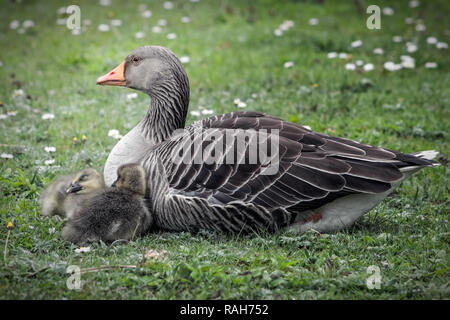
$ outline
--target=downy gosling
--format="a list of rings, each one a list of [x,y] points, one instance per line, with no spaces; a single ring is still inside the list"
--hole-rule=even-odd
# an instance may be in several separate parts
[[[39,197],[39,201],[43,215],[48,216],[57,215],[63,217],[71,218],[81,203],[85,202],[88,197],[104,189],[104,182],[102,177],[95,169],[87,168],[76,173],[62,176],[57,179],[47,187]]]
[[[79,245],[97,241],[112,242],[116,240],[129,240],[144,233],[152,226],[153,218],[148,208],[149,206],[148,199],[145,199],[146,191],[146,174],[144,168],[137,164],[125,164],[118,168],[117,173],[117,179],[110,188],[106,188],[103,192],[94,195],[85,202],[81,204],[76,212],[68,221],[62,232],[63,239]]]

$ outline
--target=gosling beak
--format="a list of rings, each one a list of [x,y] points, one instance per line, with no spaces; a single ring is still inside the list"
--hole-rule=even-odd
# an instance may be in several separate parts
[[[124,70],[125,62],[124,60],[121,64],[108,73],[98,78],[96,83],[99,85],[125,86],[126,85],[126,81],[124,77]]]
[[[66,193],[75,193],[83,189],[81,185],[78,182],[74,182],[66,191]]]

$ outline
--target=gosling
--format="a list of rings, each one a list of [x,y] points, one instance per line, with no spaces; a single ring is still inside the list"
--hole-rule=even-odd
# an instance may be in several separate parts
[[[68,221],[62,232],[62,238],[70,242],[80,245],[95,241],[112,242],[116,240],[129,240],[144,233],[149,230],[153,222],[153,218],[149,209],[149,200],[145,198],[146,192],[146,174],[144,168],[137,164],[125,164],[118,168],[117,175],[117,179],[110,188],[106,188],[103,192],[96,194],[91,197],[84,203],[80,204],[79,210]]]
[[[91,195],[104,189],[104,183],[100,174],[95,169],[89,168],[73,174],[65,175],[57,179],[45,189],[39,198],[42,214],[48,216],[57,215],[63,217],[71,218],[81,203],[85,202]]]

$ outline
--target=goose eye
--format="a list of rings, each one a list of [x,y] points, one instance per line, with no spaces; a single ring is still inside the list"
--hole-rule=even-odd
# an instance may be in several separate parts
[[[142,59],[136,56],[133,56],[131,60],[134,65],[140,64],[139,63]]]
[[[80,181],[85,181],[88,177],[88,175],[82,175],[79,180]]]

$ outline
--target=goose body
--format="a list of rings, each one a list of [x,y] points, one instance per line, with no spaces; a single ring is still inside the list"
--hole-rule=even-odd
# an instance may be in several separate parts
[[[273,230],[288,227],[302,231],[312,228],[321,232],[332,232],[348,226],[365,213],[377,205],[410,174],[422,168],[439,165],[433,159],[437,153],[430,151],[414,154],[406,154],[312,131],[302,126],[290,123],[278,118],[254,111],[234,112],[215,116],[196,122],[185,128],[185,121],[189,100],[189,82],[181,63],[171,51],[163,47],[149,46],[136,49],[115,69],[97,80],[97,84],[126,86],[147,93],[151,98],[150,106],[145,118],[113,148],[105,164],[104,175],[107,186],[115,179],[115,170],[121,163],[140,162],[147,172],[151,210],[159,227],[177,231],[207,229],[235,233],[263,229]],[[255,159],[255,146],[270,146]]]
[[[62,232],[63,239],[76,244],[83,244],[100,240],[106,242],[111,242],[117,240],[128,240],[145,232],[151,227],[153,220],[147,201],[144,197],[146,192],[146,174],[144,169],[138,164],[126,164],[119,167],[117,171],[117,178],[112,187],[105,188],[102,192],[97,193],[87,198],[84,202],[79,204],[77,209],[73,215],[69,219]]]

